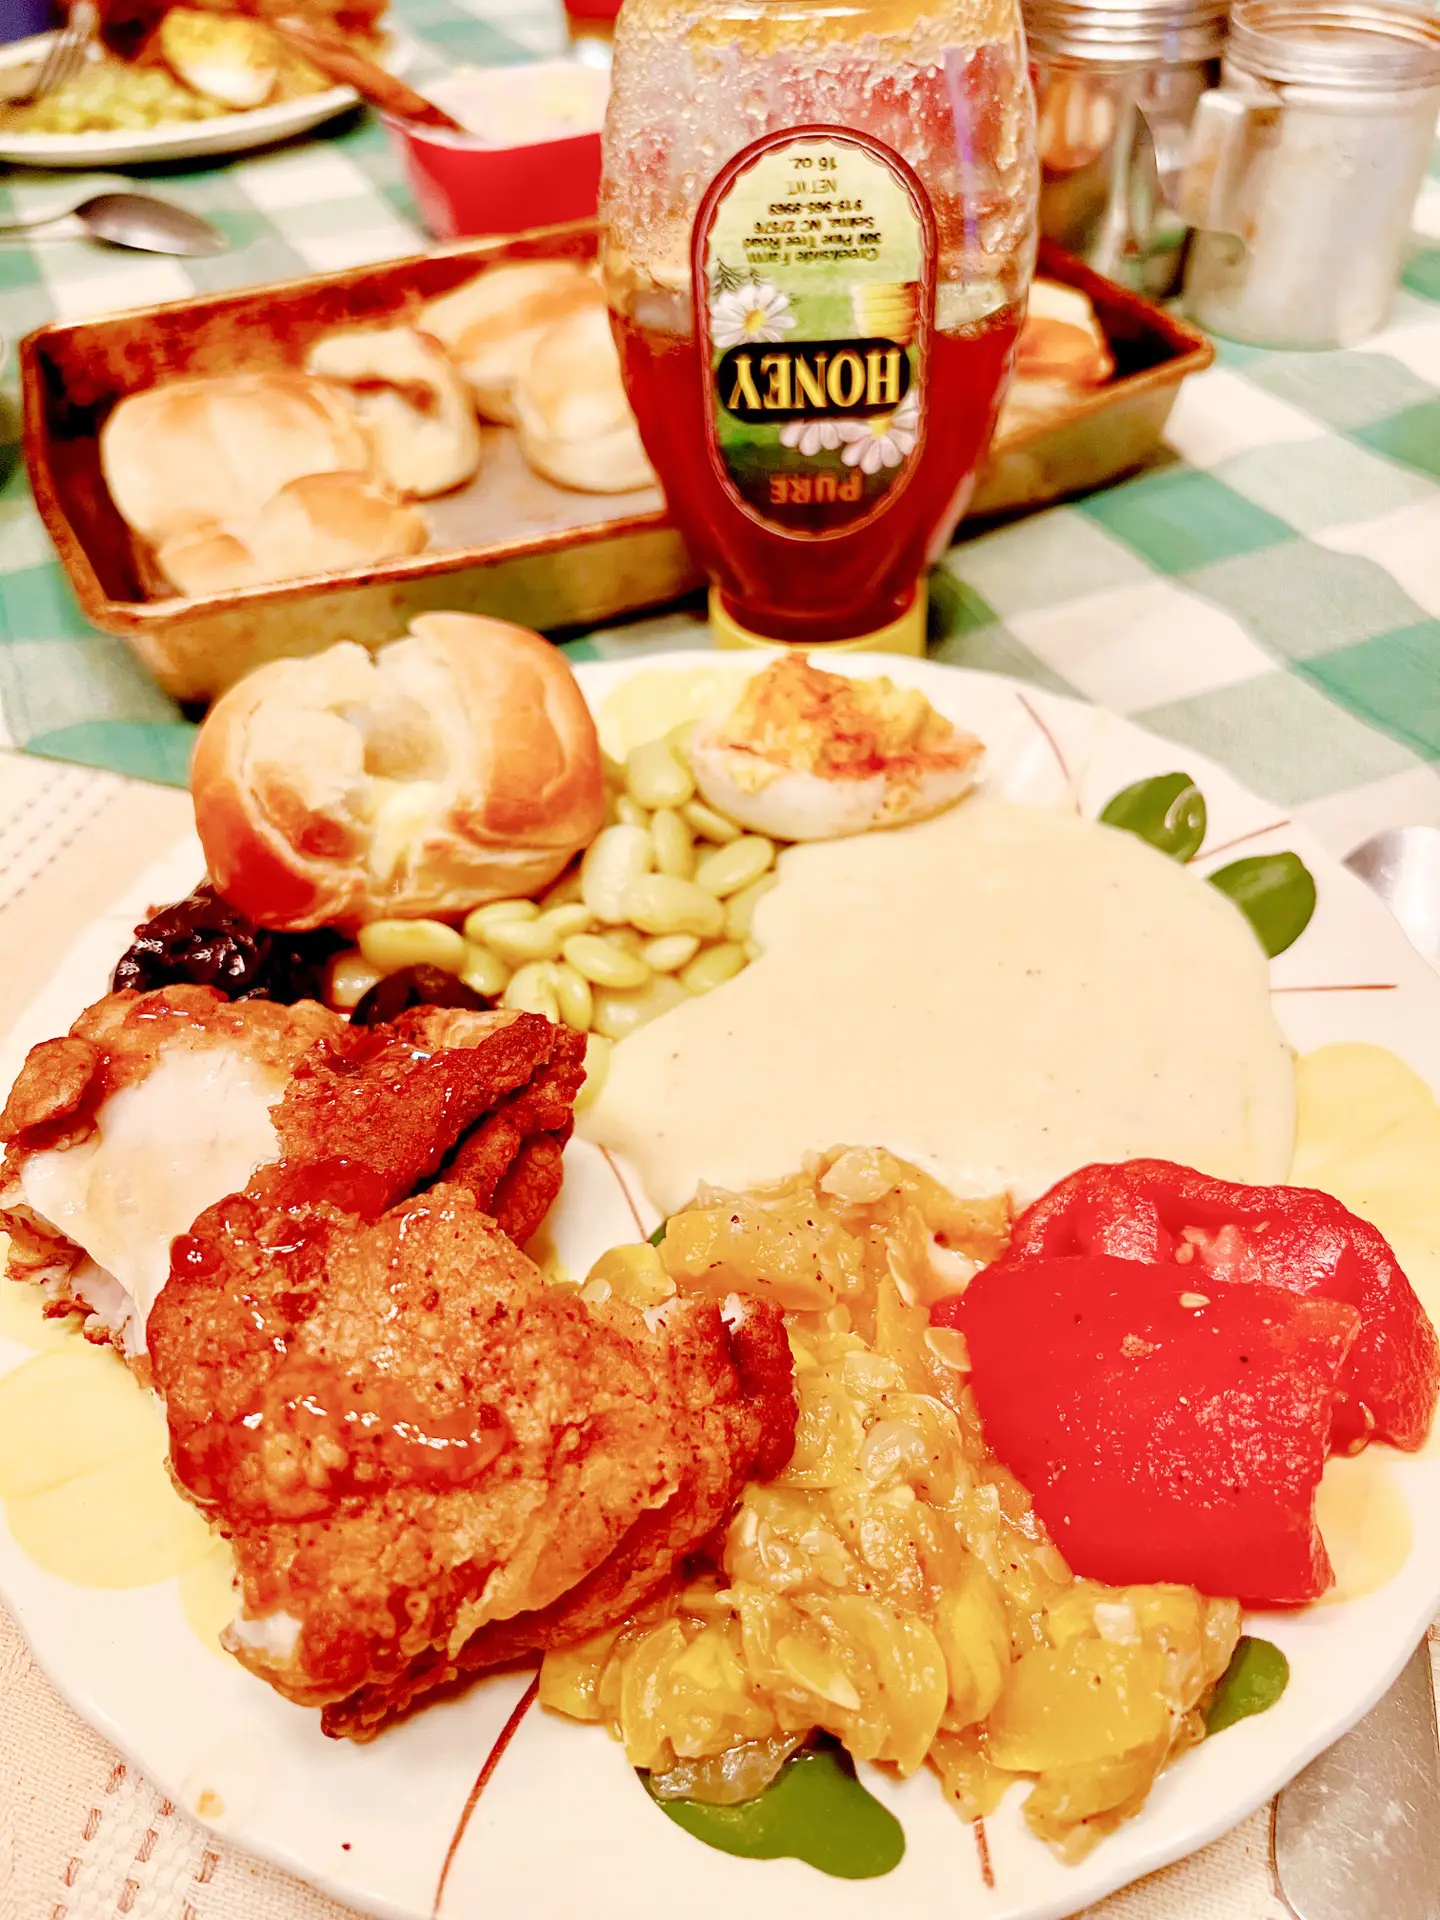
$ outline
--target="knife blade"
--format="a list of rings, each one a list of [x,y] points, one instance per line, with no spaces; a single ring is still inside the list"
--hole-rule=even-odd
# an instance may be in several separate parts
[[[1272,1854],[1277,1886],[1297,1920],[1440,1920],[1440,1746],[1428,1635],[1384,1698],[1361,1723],[1301,1773],[1275,1800],[1272,1818]],[[1440,830],[1423,827],[1383,830],[1352,850],[1343,862],[1385,903],[1413,944],[1434,965],[1440,958]]]
[[[1440,1743],[1428,1636],[1415,1652],[1391,1690],[1364,1720],[1309,1766],[1277,1797],[1272,1818],[1273,1859],[1279,1891],[1298,1920],[1440,1920]]]

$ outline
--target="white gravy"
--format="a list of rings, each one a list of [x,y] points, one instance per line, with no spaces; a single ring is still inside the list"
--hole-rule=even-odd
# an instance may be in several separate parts
[[[841,1144],[883,1145],[928,1169],[960,1194],[1010,1190],[1022,1204],[1085,1162],[1159,1155],[1243,1182],[1283,1182],[1291,1165],[1296,1084],[1290,1055],[1271,1010],[1267,963],[1251,929],[1227,899],[1134,837],[1069,815],[977,799],[911,828],[789,849],[780,858],[780,885],[761,902],[754,927],[763,956],[726,985],[667,1014],[616,1046],[603,1094],[580,1124],[587,1137],[627,1156],[657,1206],[670,1213],[689,1201],[700,1181],[735,1190],[798,1169],[806,1153]]]

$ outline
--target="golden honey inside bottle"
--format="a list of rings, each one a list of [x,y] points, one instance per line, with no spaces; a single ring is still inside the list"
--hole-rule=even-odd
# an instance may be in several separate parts
[[[602,195],[603,267],[630,398],[677,523],[715,583],[717,614],[731,636],[811,645],[887,634],[886,645],[923,642],[922,578],[963,511],[1009,372],[1033,258],[1036,185],[1032,107],[1016,0],[884,0],[854,6],[815,0],[628,0],[618,27]]]

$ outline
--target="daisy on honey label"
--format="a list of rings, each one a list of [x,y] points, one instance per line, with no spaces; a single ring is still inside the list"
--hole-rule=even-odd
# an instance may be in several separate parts
[[[712,386],[706,424],[711,456],[730,496],[754,518],[801,538],[845,533],[884,509],[908,480],[924,434],[926,365],[933,312],[934,221],[923,187],[903,160],[876,141],[847,131],[817,128],[766,137],[738,155],[714,181],[695,227],[696,308]]]

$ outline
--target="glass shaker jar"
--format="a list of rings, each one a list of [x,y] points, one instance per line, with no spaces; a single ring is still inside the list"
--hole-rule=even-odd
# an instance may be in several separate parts
[[[603,271],[631,403],[675,521],[713,580],[712,617],[721,643],[834,643],[924,649],[923,573],[947,543],[972,486],[1007,381],[1035,254],[1033,114],[1017,0],[628,0],[617,27],[601,201]]]
[[[1179,201],[1197,231],[1186,274],[1185,303],[1200,325],[1238,341],[1278,348],[1329,348],[1353,345],[1384,325],[1390,310],[1440,108],[1440,13],[1408,0],[1238,0],[1220,88],[1206,95],[1198,108]]]
[[[1108,276],[1158,299],[1178,289],[1188,228],[1169,204],[1180,178],[1191,122],[1199,99],[1217,80],[1230,0],[1025,0],[1025,17],[1037,101],[1041,174],[1040,231]]]

